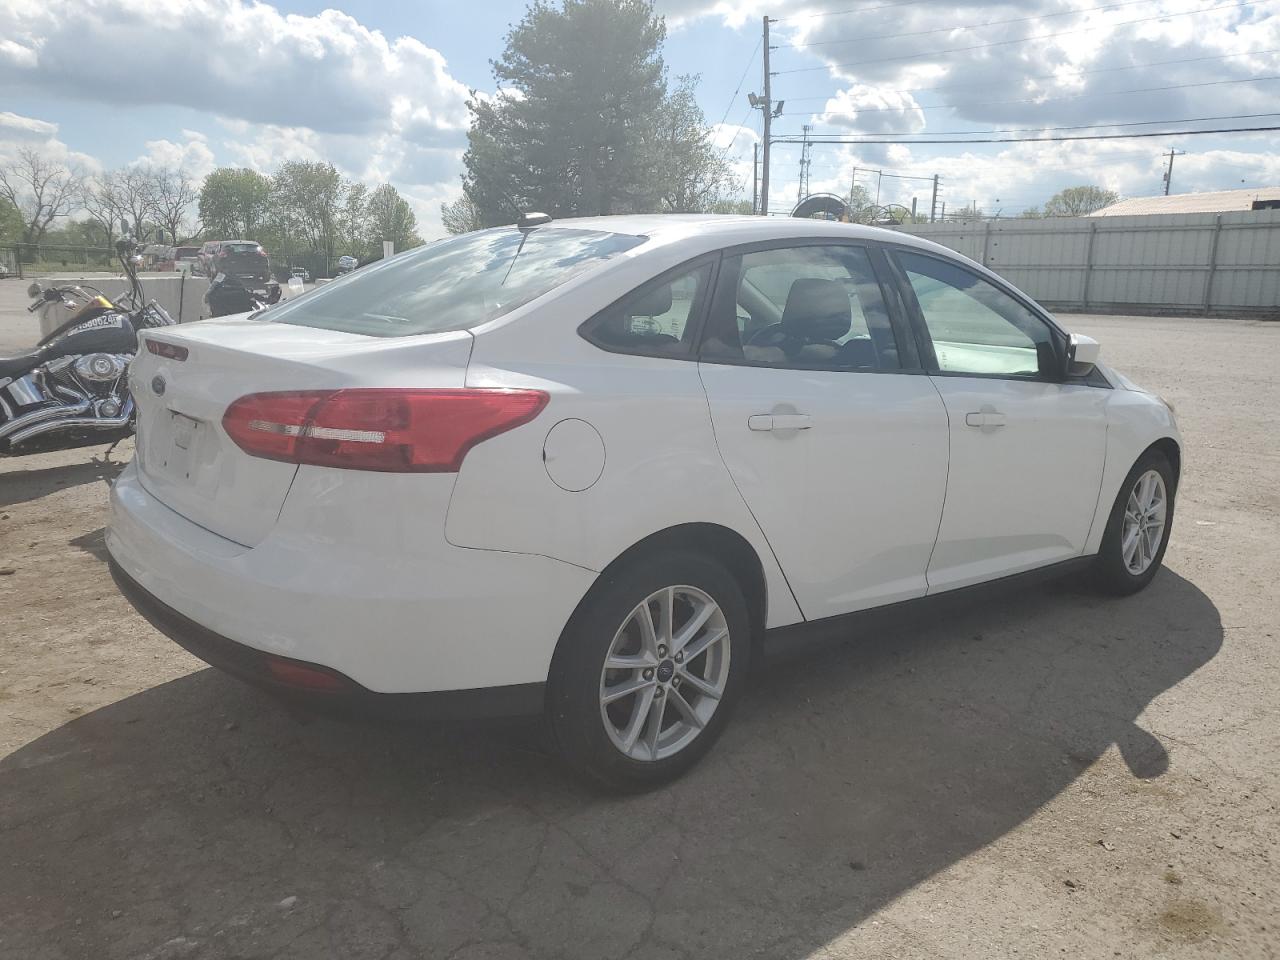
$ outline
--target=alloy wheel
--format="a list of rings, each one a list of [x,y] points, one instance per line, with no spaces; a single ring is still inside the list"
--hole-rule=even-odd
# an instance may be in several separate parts
[[[709,723],[725,693],[729,677],[731,647],[726,616],[712,597],[694,586],[668,586],[651,594],[628,614],[614,636],[604,662],[599,685],[600,716],[611,741],[624,755],[639,761],[658,761],[674,755],[692,743]]]
[[[1131,490],[1126,503],[1120,544],[1123,562],[1129,573],[1137,577],[1146,572],[1157,556],[1165,531],[1167,511],[1167,493],[1163,476],[1155,469],[1145,472],[1139,477]]]

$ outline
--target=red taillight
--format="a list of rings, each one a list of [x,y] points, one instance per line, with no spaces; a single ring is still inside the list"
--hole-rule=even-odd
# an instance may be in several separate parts
[[[185,361],[189,354],[188,348],[150,339],[146,339],[147,350],[154,355],[177,361]]]
[[[457,472],[466,453],[475,445],[534,419],[550,399],[543,390],[469,389],[359,389],[262,393],[241,398],[230,405],[221,422],[229,437],[249,455],[295,463],[384,472]]]
[[[268,654],[266,658],[267,668],[274,679],[287,686],[321,692],[336,692],[346,687],[346,682],[340,675],[297,661]]]

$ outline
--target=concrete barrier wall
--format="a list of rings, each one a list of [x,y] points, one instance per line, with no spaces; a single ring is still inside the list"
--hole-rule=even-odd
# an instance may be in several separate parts
[[[155,300],[178,323],[191,322],[209,317],[208,307],[203,298],[210,284],[207,278],[181,274],[173,274],[159,277],[145,275],[140,279],[146,300]],[[57,277],[48,279],[42,278],[38,281],[42,286],[90,285],[102,291],[108,298],[113,300],[129,291],[128,281],[122,277],[100,277],[78,278]]]

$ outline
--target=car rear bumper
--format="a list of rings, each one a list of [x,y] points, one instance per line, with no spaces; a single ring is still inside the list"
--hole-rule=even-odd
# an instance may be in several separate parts
[[[144,589],[113,560],[109,562],[110,571],[120,591],[143,617],[170,639],[206,663],[293,704],[328,713],[351,716],[489,718],[535,715],[543,710],[545,683],[529,683],[486,688],[415,693],[376,693],[340,673],[324,666],[264,652],[213,632],[171,608]]]
[[[556,644],[566,622],[596,576],[590,571],[541,556],[453,547],[444,539],[428,489],[404,512],[381,511],[384,526],[401,532],[371,531],[384,504],[396,501],[379,482],[405,483],[401,475],[369,475],[355,505],[315,507],[313,500],[290,493],[272,530],[252,549],[219,536],[175,513],[147,491],[132,463],[112,485],[107,545],[113,564],[144,594],[204,632],[254,652],[325,668],[368,692],[380,694],[439,693],[545,683]],[[215,641],[199,656],[214,663],[224,648]],[[294,487],[308,485],[300,476]]]

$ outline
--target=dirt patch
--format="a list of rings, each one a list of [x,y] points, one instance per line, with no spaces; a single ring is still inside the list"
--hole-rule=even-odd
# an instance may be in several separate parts
[[[120,598],[106,571],[103,537],[108,487],[133,448],[96,446],[0,460],[0,569],[0,675],[0,957],[27,960],[136,960],[140,958],[591,958],[900,958],[1041,957],[1210,959],[1280,956],[1280,715],[1274,691],[1280,688],[1280,515],[1259,491],[1280,489],[1274,411],[1280,408],[1280,326],[1107,318],[1072,320],[1069,325],[1102,341],[1105,358],[1176,403],[1187,439],[1186,466],[1166,568],[1145,592],[1124,600],[1101,598],[1074,580],[1002,597],[937,620],[858,637],[767,672],[709,758],[678,784],[643,797],[605,798],[582,791],[523,729],[304,723],[163,639]]]

